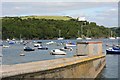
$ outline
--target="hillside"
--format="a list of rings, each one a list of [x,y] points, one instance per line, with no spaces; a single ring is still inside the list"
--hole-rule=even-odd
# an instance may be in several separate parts
[[[84,34],[84,37],[101,38],[105,38],[111,36],[109,35],[110,29],[103,26],[100,26],[98,25],[94,22],[83,21],[79,21],[76,19],[70,18],[72,17],[64,16],[53,16],[55,17],[51,16],[35,16],[33,17],[29,16],[27,17],[6,17],[2,18],[2,36],[3,34],[2,38],[4,39],[8,38],[12,39],[13,38],[18,38],[18,40],[21,34],[22,36],[22,38],[27,39],[54,39],[58,37],[59,30],[61,30],[61,37],[63,37],[67,39],[73,39],[73,38],[75,39],[80,36],[81,38],[81,32],[83,36]],[[80,31],[80,35],[78,35],[78,31]],[[82,32],[81,30],[82,27]]]

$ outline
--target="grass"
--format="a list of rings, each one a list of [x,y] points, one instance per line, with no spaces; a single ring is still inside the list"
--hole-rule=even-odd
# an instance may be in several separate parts
[[[61,20],[68,20],[73,19],[71,17],[67,16],[23,16],[20,18],[24,19],[31,18],[44,19],[48,19]]]

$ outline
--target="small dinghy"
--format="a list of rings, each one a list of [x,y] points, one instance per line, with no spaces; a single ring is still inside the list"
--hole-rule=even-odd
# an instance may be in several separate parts
[[[21,53],[20,56],[25,56],[25,54]]]
[[[25,46],[24,49],[24,51],[34,51],[36,49],[32,48],[31,48],[27,46]]]
[[[107,49],[106,52],[108,54],[120,54],[120,47],[118,46],[114,46],[114,47]]]
[[[11,46],[3,45],[3,48],[9,48]]]
[[[65,52],[60,50],[61,49],[54,49],[52,50],[51,50],[50,54],[55,55],[66,55],[66,53]]]

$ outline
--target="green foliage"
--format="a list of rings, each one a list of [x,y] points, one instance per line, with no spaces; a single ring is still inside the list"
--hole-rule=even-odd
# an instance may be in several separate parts
[[[2,38],[4,39],[9,38],[13,39],[11,38],[18,38],[18,40],[21,34],[22,36],[22,38],[27,39],[52,39],[57,38],[59,34],[59,30],[61,30],[61,37],[63,37],[67,39],[74,38],[78,37],[77,33],[79,29],[80,33],[82,33],[83,33],[82,35],[89,37],[96,38],[104,38],[109,36],[109,29],[104,27],[105,26],[100,26],[95,23],[96,22],[79,21],[76,19],[72,19],[72,18],[67,16],[68,20],[61,20],[60,16],[59,17],[60,19],[55,19],[49,18],[51,19],[47,19],[32,17],[24,18],[23,20],[23,17],[6,17],[2,18]],[[82,28],[82,32],[81,31],[81,26],[83,26]],[[81,35],[81,34],[79,35],[80,37]]]

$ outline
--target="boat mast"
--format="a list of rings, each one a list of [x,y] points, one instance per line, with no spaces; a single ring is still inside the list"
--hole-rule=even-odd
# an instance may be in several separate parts
[[[82,30],[83,32],[83,24],[81,27],[81,38],[83,38],[83,34],[82,36],[83,33]]]
[[[111,32],[111,38],[112,36],[112,30]]]
[[[79,36],[79,29],[78,31],[78,38]]]
[[[21,33],[20,35],[20,41],[21,39]]]
[[[61,35],[61,30],[59,30],[59,38]]]

